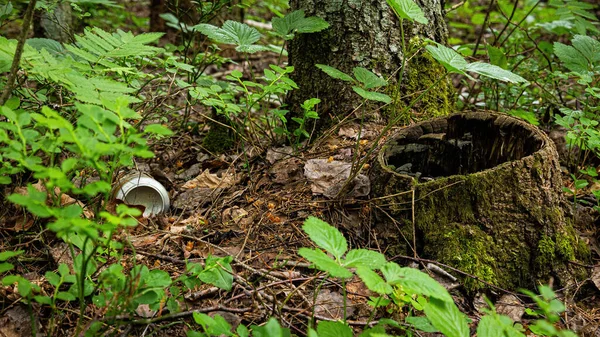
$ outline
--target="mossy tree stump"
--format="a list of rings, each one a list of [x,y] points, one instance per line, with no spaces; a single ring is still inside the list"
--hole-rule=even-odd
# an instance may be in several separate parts
[[[424,257],[450,265],[490,283],[506,289],[531,288],[538,282],[547,283],[551,277],[564,285],[572,280],[576,273],[586,272],[581,268],[573,265],[567,261],[587,258],[590,252],[576,234],[570,221],[563,212],[562,181],[556,151],[552,142],[543,132],[521,120],[501,114],[474,112],[433,119],[401,130],[392,137],[379,153],[372,177],[373,191],[380,206],[399,222],[401,227],[381,225],[379,235],[385,238],[388,244],[410,250],[413,242],[413,204],[417,252]],[[463,283],[470,293],[486,286],[483,283],[467,277]]]

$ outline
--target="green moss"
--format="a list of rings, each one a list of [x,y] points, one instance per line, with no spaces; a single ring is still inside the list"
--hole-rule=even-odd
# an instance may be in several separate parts
[[[486,285],[478,280],[484,281],[490,284],[498,285],[499,280],[496,272],[497,264],[496,260],[492,257],[496,248],[491,238],[478,228],[455,223],[442,226],[438,226],[437,230],[428,234],[425,254],[429,254],[433,253],[440,256],[440,261],[446,264],[452,265],[462,271],[475,277],[464,277],[463,284],[467,292],[472,294]],[[435,252],[426,251],[428,249],[435,249]]]
[[[400,96],[399,101],[391,105],[387,112],[391,117],[396,117],[396,113],[400,112],[404,109],[416,98],[424,91],[430,87],[439,79],[445,75],[446,69],[425,51],[421,49],[418,54],[411,58],[405,66],[405,72],[399,85],[387,87],[387,94],[393,97]],[[447,115],[455,111],[455,104],[454,104],[456,92],[450,80],[446,79],[437,84],[437,86],[430,89],[406,114],[400,118],[402,122],[425,120],[434,117]],[[423,41],[417,38],[413,38],[408,44],[408,56],[412,55],[413,51],[418,50],[423,47]]]
[[[556,246],[554,242],[550,236],[544,235],[538,242],[538,255],[536,261],[539,266],[544,266],[550,264],[552,264],[555,259],[556,255]]]

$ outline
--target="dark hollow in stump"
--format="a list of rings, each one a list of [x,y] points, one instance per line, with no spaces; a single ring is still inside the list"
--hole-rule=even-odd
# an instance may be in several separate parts
[[[474,112],[433,119],[401,130],[391,137],[379,153],[371,178],[376,203],[382,211],[378,235],[384,238],[393,253],[412,255],[413,231],[413,206],[417,251],[420,256],[448,264],[489,283],[506,289],[533,288],[538,282],[548,283],[551,277],[563,286],[584,275],[586,270],[567,261],[589,259],[589,248],[579,237],[563,211],[562,181],[556,150],[551,140],[539,129],[519,119],[496,113]],[[471,293],[487,286],[470,277],[463,277],[463,283],[467,291]],[[387,221],[382,217],[393,218],[395,222]]]

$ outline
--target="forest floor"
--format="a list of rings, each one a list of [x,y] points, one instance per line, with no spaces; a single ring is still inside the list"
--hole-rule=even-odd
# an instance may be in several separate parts
[[[359,125],[348,123],[329,130],[299,151],[290,146],[261,147],[240,143],[226,154],[211,153],[204,148],[203,140],[208,128],[203,114],[208,114],[205,108],[197,107],[182,128],[180,118],[174,119],[171,127],[176,135],[153,145],[155,159],[137,163],[138,169],[151,175],[166,187],[171,198],[171,209],[165,214],[139,219],[139,226],[121,231],[116,239],[131,244],[120,260],[126,270],[134,263],[167,271],[173,279],[185,272],[186,262],[203,262],[209,256],[233,256],[234,284],[230,292],[208,285],[184,293],[183,313],[170,316],[166,309],[156,311],[140,305],[136,317],[124,317],[108,336],[183,336],[188,329],[200,329],[192,320],[192,311],[219,314],[232,324],[262,324],[270,317],[275,317],[294,334],[305,335],[311,317],[320,320],[341,320],[344,311],[343,286],[348,296],[346,311],[348,322],[357,332],[381,318],[388,317],[401,321],[410,311],[392,304],[377,310],[373,317],[369,299],[372,294],[356,276],[344,285],[310,267],[297,253],[299,248],[314,246],[300,226],[308,216],[316,216],[339,228],[347,239],[351,248],[367,248],[386,253],[386,247],[377,237],[375,211],[367,195],[337,200],[323,196],[323,190],[337,182],[322,168],[308,169],[306,163],[314,158],[329,163],[351,163],[356,154],[362,156],[384,125],[365,124],[357,142]],[[568,306],[561,323],[582,336],[600,336],[600,249],[599,214],[590,207],[577,206],[575,215],[577,227],[592,251],[594,268],[590,268],[590,277],[580,283],[574,292],[558,293]],[[470,277],[439,265],[432,266],[420,258],[408,259],[395,258],[399,264],[422,269],[449,289],[459,307],[472,321],[472,334],[486,307],[483,296],[489,297],[499,312],[522,324],[530,336],[527,326],[536,318],[526,313],[526,309],[535,307],[524,295],[515,296],[514,290],[491,289],[485,294],[466,296],[461,288],[461,278]],[[29,272],[23,276],[35,283],[44,284],[44,273],[60,263],[74,265],[66,245],[43,228],[44,224],[32,221],[15,227],[21,213],[0,220],[0,234],[13,250],[23,247],[29,250],[28,261],[21,261],[22,267]],[[6,287],[0,290],[5,309],[0,313],[0,336],[31,336],[31,314],[14,291]],[[60,325],[56,335],[72,335],[78,312],[75,305],[61,307]],[[48,311],[33,303],[33,315],[43,335],[44,326],[50,318]],[[85,310],[90,319],[99,319],[102,311],[91,305]],[[257,74],[272,60],[262,58],[253,64]],[[318,183],[306,177],[320,173],[323,177]],[[237,68],[219,69],[224,77]],[[564,185],[572,184],[571,178],[565,173]],[[418,332],[418,336],[436,336],[440,334]]]

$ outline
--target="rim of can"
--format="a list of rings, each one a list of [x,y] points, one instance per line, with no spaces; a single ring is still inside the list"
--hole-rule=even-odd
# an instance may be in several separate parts
[[[127,195],[137,188],[142,187],[148,187],[157,192],[161,198],[162,204],[156,206],[160,206],[160,210],[156,213],[152,212],[153,207],[144,212],[144,218],[152,214],[157,214],[165,212],[170,208],[170,199],[166,188],[159,182],[152,178],[140,173],[141,174],[136,173],[135,175],[128,175],[120,179],[119,183],[117,185],[114,193],[114,197],[124,201]]]

